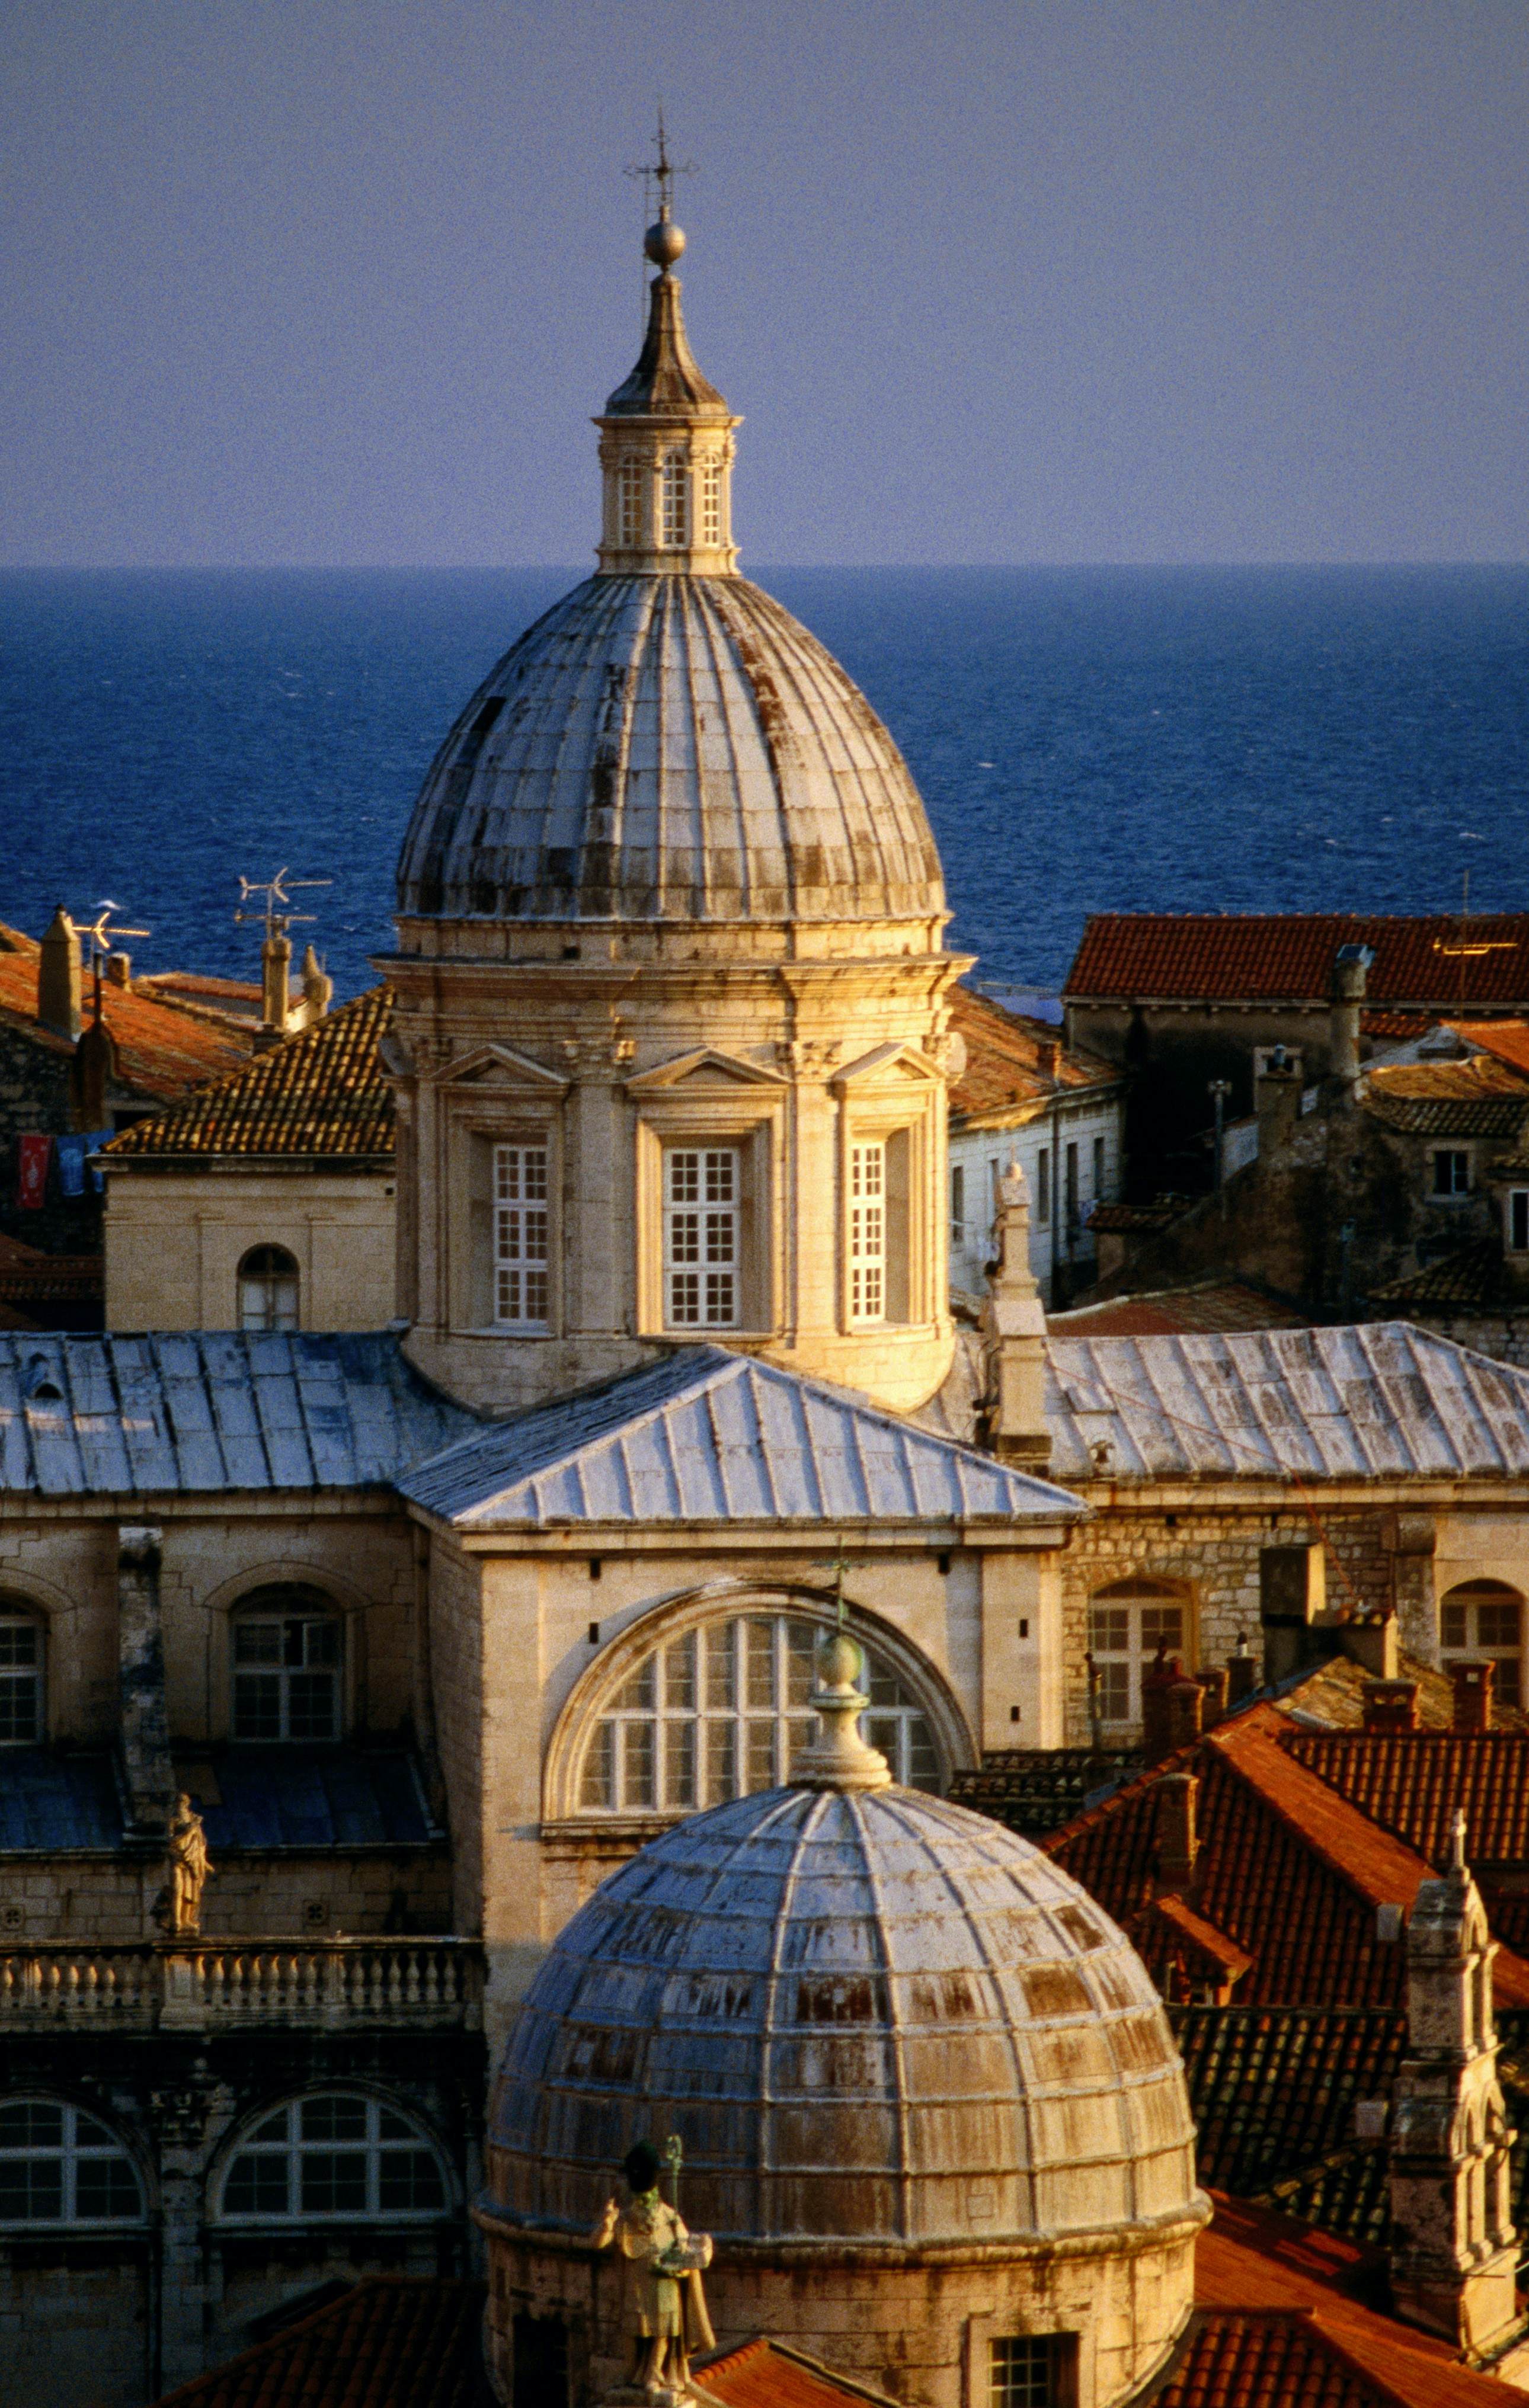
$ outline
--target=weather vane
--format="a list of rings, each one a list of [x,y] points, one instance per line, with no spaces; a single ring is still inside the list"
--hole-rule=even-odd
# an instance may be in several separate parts
[[[659,218],[666,221],[671,212],[673,181],[678,177],[697,174],[698,170],[693,163],[676,164],[670,159],[661,101],[657,108],[657,129],[652,142],[657,157],[653,161],[630,165],[623,171],[630,179],[642,180],[645,220],[653,214],[653,190],[656,184]]]
[[[329,879],[293,879],[285,866],[268,882],[252,882],[239,875],[240,903],[234,915],[236,925],[254,922],[262,923],[267,941],[286,934],[291,925],[313,921],[316,916],[291,909],[292,896],[296,890],[330,886],[334,882]],[[255,909],[246,908],[254,902]]]

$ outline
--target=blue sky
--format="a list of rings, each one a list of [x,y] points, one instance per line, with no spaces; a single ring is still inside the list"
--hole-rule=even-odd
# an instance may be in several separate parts
[[[643,154],[660,92],[681,152],[702,171],[681,186],[686,312],[701,364],[744,417],[735,513],[747,561],[799,564],[1529,558],[1524,363],[1529,14],[1519,0],[1259,6],[948,0],[464,4],[464,0],[13,1],[0,21],[0,560],[14,564],[574,564],[588,559],[595,522],[594,410],[629,366],[639,338],[641,196],[621,168]]]

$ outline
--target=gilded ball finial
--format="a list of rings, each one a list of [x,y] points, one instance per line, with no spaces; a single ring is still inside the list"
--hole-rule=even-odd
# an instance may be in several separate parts
[[[686,238],[682,229],[665,214],[648,229],[644,238],[644,249],[647,258],[666,273],[673,266],[685,251]]]

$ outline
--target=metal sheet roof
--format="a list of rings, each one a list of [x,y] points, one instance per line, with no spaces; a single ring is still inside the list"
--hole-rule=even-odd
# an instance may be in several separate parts
[[[412,1757],[405,1751],[372,1752],[339,1746],[316,1749],[238,1747],[221,1752],[214,1763],[188,1762],[177,1771],[202,1809],[209,1849],[215,1856],[220,1849],[328,1848],[426,1843],[434,1836],[426,1811],[422,1784]]]
[[[110,1757],[107,1754],[62,1755],[44,1748],[6,1749],[0,1758],[0,1853],[117,1849],[123,1843],[122,1808]]]
[[[1049,1521],[1079,1515],[1077,1498],[840,1391],[758,1361],[704,1346],[642,1368],[601,1388],[483,1428],[402,1479],[403,1494],[460,1527],[685,1521],[841,1522],[848,1520],[936,1521],[998,1517]]]
[[[0,1332],[0,1491],[50,1496],[338,1488],[393,1483],[407,1466],[477,1426],[473,1416],[442,1398],[411,1370],[391,1334],[259,1334],[194,1331],[145,1336],[84,1336]]]
[[[1052,1470],[1062,1479],[1279,1478],[1369,1479],[1529,1476],[1529,1376],[1403,1322],[1356,1326],[1050,1342],[1046,1410],[1053,1439]],[[1103,1469],[1096,1469],[1090,1450],[1102,1441],[1110,1451]]]

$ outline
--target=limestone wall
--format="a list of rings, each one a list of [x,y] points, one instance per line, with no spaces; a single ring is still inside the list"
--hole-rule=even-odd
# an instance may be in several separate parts
[[[109,1173],[105,1222],[106,1326],[116,1331],[239,1327],[238,1272],[239,1260],[255,1246],[280,1245],[295,1257],[299,1269],[299,1318],[302,1328],[333,1331],[381,1328],[395,1316],[395,1180],[368,1173],[322,1174],[277,1161],[259,1170],[230,1171],[222,1165],[199,1174],[174,1175],[124,1161]]]

